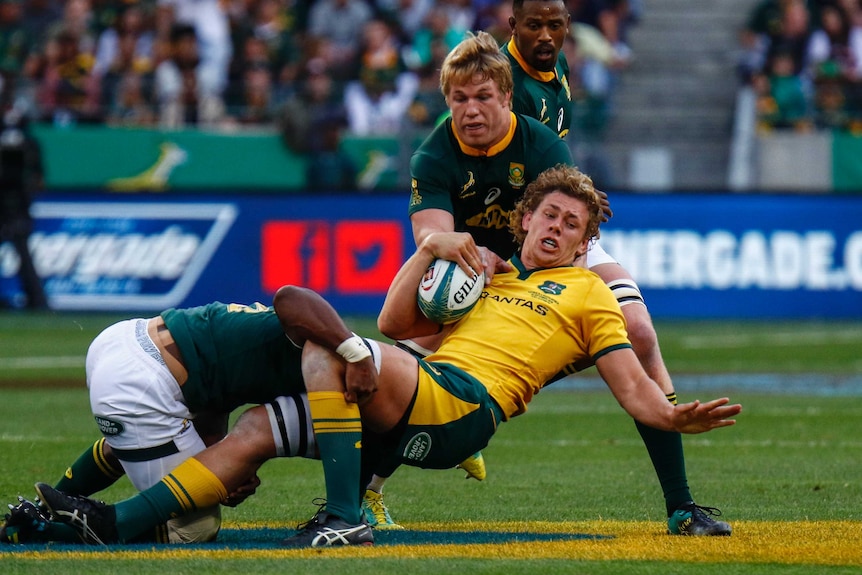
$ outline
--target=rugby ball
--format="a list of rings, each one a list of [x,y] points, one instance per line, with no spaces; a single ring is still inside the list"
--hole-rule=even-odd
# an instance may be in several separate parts
[[[419,285],[417,300],[420,309],[425,316],[434,321],[441,324],[448,324],[457,321],[469,312],[480,298],[485,283],[484,272],[468,275],[454,262],[442,259],[436,259],[427,269]]]

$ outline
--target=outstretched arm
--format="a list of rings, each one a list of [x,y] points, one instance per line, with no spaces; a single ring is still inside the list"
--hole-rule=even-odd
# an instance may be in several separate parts
[[[336,353],[344,359],[346,367],[345,394],[347,401],[357,403],[362,402],[371,397],[377,388],[377,371],[369,350],[362,342],[346,325],[333,307],[318,294],[310,289],[290,285],[279,288],[273,300],[273,306],[286,335],[297,345],[302,345],[307,341],[311,341]]]
[[[735,420],[729,419],[741,412],[741,406],[737,404],[730,405],[727,398],[717,399],[704,403],[698,401],[674,406],[669,403],[657,385],[645,373],[633,351],[629,347],[607,353],[596,361],[596,367],[620,404],[630,415],[645,425],[665,430],[686,433],[699,433],[735,424]]]

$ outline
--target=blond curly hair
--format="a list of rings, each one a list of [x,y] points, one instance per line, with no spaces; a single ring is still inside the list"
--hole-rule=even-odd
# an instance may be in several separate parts
[[[560,192],[570,197],[581,200],[586,204],[589,215],[589,220],[586,227],[586,236],[591,240],[599,239],[601,215],[600,197],[590,177],[575,167],[560,164],[543,172],[532,182],[528,185],[523,196],[517,203],[510,215],[509,229],[520,249],[527,234],[522,228],[521,223],[526,213],[535,211],[546,195],[555,192]]]

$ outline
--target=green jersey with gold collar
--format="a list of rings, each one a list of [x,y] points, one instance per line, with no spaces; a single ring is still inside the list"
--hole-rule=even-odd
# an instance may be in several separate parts
[[[566,137],[571,127],[572,115],[571,90],[568,82],[569,68],[565,55],[560,50],[554,72],[542,72],[531,67],[518,51],[513,38],[501,48],[509,59],[512,67],[514,84],[513,103],[514,111],[537,119],[552,129],[562,138]]]
[[[478,245],[487,247],[506,260],[514,253],[516,245],[508,228],[509,214],[523,194],[527,184],[535,179],[541,172],[558,164],[572,165],[572,158],[569,148],[554,132],[533,118],[513,113],[513,120],[509,132],[503,140],[486,152],[474,149],[461,142],[453,131],[451,117],[439,125],[420,146],[411,158],[411,197],[408,211],[410,215],[422,210],[432,208],[442,209],[452,213],[455,221],[455,231],[470,233]]]

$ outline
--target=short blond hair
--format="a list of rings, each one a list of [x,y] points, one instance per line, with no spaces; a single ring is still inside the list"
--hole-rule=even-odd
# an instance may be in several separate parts
[[[601,216],[600,198],[590,177],[575,167],[559,164],[556,166],[545,170],[532,182],[527,187],[523,196],[517,203],[510,216],[509,228],[520,248],[523,244],[527,232],[522,229],[521,223],[525,215],[536,210],[546,195],[555,192],[560,192],[570,197],[581,200],[586,204],[589,215],[589,220],[586,227],[586,237],[591,240],[598,239]]]
[[[444,60],[441,68],[440,79],[441,92],[447,97],[453,85],[466,85],[472,83],[474,78],[478,74],[484,80],[492,79],[502,94],[511,93],[514,87],[511,66],[507,56],[503,53],[492,35],[484,31],[480,31],[476,33],[468,32],[467,37],[451,50]]]

